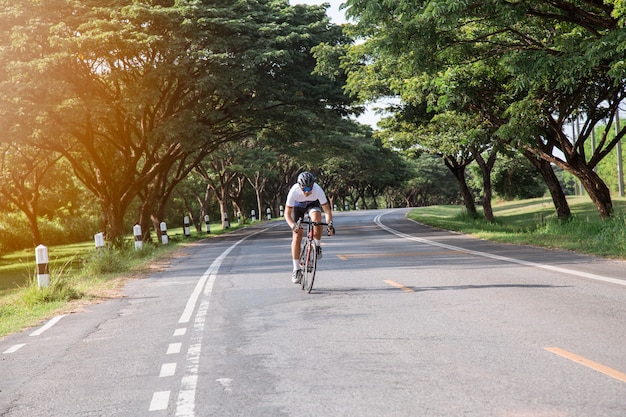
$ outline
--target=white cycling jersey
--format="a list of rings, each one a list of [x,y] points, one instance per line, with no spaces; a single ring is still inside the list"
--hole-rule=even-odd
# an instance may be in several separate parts
[[[311,194],[305,195],[301,188],[299,184],[295,183],[291,188],[287,196],[286,206],[295,207],[305,207],[311,202],[319,200],[320,205],[328,204],[328,200],[324,192],[320,186],[316,183],[313,185]]]

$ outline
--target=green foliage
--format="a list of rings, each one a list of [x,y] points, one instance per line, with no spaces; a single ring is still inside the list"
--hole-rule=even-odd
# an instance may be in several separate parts
[[[357,20],[350,34],[365,38],[346,52],[343,66],[348,73],[348,89],[363,102],[394,94],[401,102],[384,128],[390,130],[390,136],[405,149],[413,147],[444,154],[451,161],[459,161],[460,146],[479,144],[479,155],[496,150],[506,143],[565,169],[577,176],[594,198],[600,217],[608,217],[613,212],[610,191],[594,170],[596,163],[606,156],[616,144],[616,140],[598,140],[596,150],[585,146],[595,125],[613,116],[619,102],[624,99],[625,67],[623,58],[626,33],[623,29],[624,5],[622,1],[592,2],[423,1],[377,2],[373,0],[347,0],[348,14]],[[576,140],[571,140],[566,131],[568,122],[581,114],[586,119]],[[425,106],[417,118],[413,109]],[[471,142],[481,136],[488,141]],[[445,115],[451,112],[457,115],[452,118]],[[623,127],[618,135],[626,135]]]
[[[88,277],[93,277],[106,276],[112,274],[127,272],[135,265],[146,259],[150,259],[168,249],[159,244],[144,243],[141,250],[135,249],[134,242],[127,241],[120,247],[115,247],[111,245],[89,252],[84,258],[79,272],[81,276]]]
[[[18,307],[14,304],[0,304],[0,321],[5,320],[6,320],[17,313]]]
[[[618,193],[619,189],[619,182],[617,172],[617,151],[618,147],[617,147],[598,163],[596,170],[613,193]],[[602,134],[606,127],[604,123],[596,127],[595,132],[595,137],[598,138],[602,137]],[[613,128],[609,128],[607,135],[607,139],[611,139],[615,137],[615,129],[613,124]],[[622,161],[626,163],[626,147],[623,142],[621,147],[622,155]],[[587,143],[585,149],[588,154],[592,153],[591,146],[592,148],[592,143]],[[626,125],[626,120],[622,119],[620,122],[620,126]]]
[[[560,185],[563,190],[564,194],[569,196],[577,194],[578,183],[576,178],[573,175],[559,167],[555,165],[554,171],[559,181]]]
[[[102,3],[94,0],[44,3],[33,0],[14,2],[1,0],[0,25],[6,29],[0,33],[0,124],[23,149],[25,144],[54,159],[61,157],[99,203],[105,233],[110,240],[118,240],[125,232],[125,216],[140,199],[140,215],[132,214],[145,227],[152,218],[163,219],[166,202],[174,188],[204,158],[225,142],[238,142],[256,135],[264,129],[271,130],[275,139],[288,142],[301,149],[325,135],[318,134],[351,112],[349,100],[342,90],[342,80],[313,74],[315,63],[310,50],[322,41],[333,46],[344,38],[339,27],[330,25],[323,6],[291,6],[287,1],[167,2],[140,2],[129,0]],[[37,158],[19,159],[29,162]]]
[[[26,221],[23,215],[16,213],[4,213],[0,222],[0,253],[6,253],[28,247],[32,247],[32,238]]]
[[[605,256],[622,258],[626,256],[626,218],[623,213],[612,218],[602,221],[576,216],[569,221],[563,222],[552,220],[536,230],[533,234],[543,240],[547,237],[546,241],[552,246]],[[561,238],[563,243],[558,243]]]
[[[37,283],[37,278],[35,275],[24,292],[21,300],[26,306],[30,308],[38,304],[65,302],[81,298],[82,294],[72,285],[71,265],[71,261],[70,261],[58,267],[50,267],[50,281],[48,287],[39,287]]]
[[[41,241],[34,244],[32,238],[30,227],[22,213],[4,213],[0,218],[0,254],[6,253],[26,248],[33,248],[38,244],[44,244],[47,246],[51,246],[85,241],[92,238],[94,233],[98,231],[100,221],[97,217],[81,216],[75,215],[61,216],[57,216],[51,219],[47,218],[39,218],[39,224],[41,235]]]
[[[496,161],[492,175],[492,185],[495,192],[499,196],[505,200],[537,198],[544,195],[547,188],[533,165],[525,157],[519,156],[513,157],[503,157]]]
[[[456,204],[459,200],[459,196],[458,185],[454,177],[444,164],[442,158],[428,154],[424,154],[415,160],[411,161],[411,165],[414,171],[413,177],[406,183],[405,190],[405,202],[409,205],[414,207],[442,204]]]
[[[96,250],[83,261],[83,265],[81,273],[87,276],[96,276],[114,273],[124,272],[129,269],[128,263],[132,253],[128,248],[122,248],[107,247]]]

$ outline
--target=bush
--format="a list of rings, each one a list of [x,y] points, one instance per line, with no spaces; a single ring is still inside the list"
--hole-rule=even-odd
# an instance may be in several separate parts
[[[96,217],[83,217],[70,216],[58,218],[53,220],[43,219],[38,220],[42,243],[49,246],[80,242],[92,239],[94,234],[98,231],[99,221]],[[29,224],[22,213],[3,213],[0,222],[0,253],[5,253],[28,248],[33,247],[32,236]]]
[[[82,274],[86,276],[94,276],[112,273],[124,272],[124,271],[128,270],[128,261],[129,257],[127,253],[129,249],[123,248],[106,247],[95,251],[89,258],[85,259],[82,271]]]
[[[28,306],[31,307],[39,304],[59,302],[66,302],[80,298],[84,295],[71,286],[71,269],[69,266],[72,261],[68,261],[66,264],[59,268],[51,268],[50,273],[50,282],[48,287],[38,287],[37,278],[33,277],[21,300]]]
[[[158,247],[148,243],[144,243],[142,250],[134,250],[134,243],[129,244],[126,242],[120,247],[110,246],[97,250],[84,260],[81,274],[85,276],[95,276],[107,274],[125,272],[130,270],[136,261],[152,256]]]
[[[5,253],[25,248],[32,247],[32,239],[30,230],[28,224],[23,215],[20,215],[16,213],[3,213],[0,222],[0,253]]]

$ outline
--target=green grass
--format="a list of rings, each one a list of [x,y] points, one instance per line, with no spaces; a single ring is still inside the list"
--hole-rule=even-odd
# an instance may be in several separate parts
[[[38,288],[37,281],[34,249],[12,253],[0,257],[0,283],[10,283],[0,290],[0,338],[7,335],[36,324],[47,318],[65,311],[73,311],[85,304],[115,296],[127,278],[144,273],[154,266],[155,260],[167,258],[179,248],[187,243],[220,235],[245,226],[234,223],[230,229],[222,230],[219,224],[211,225],[211,234],[191,232],[191,238],[185,238],[182,228],[168,230],[169,245],[144,243],[142,250],[135,250],[133,241],[129,237],[122,248],[105,247],[96,251],[94,242],[86,242],[75,244],[49,247],[50,286],[44,288]]]
[[[557,219],[551,199],[547,198],[508,202],[494,203],[493,209],[496,220],[492,223],[486,222],[482,216],[476,219],[468,215],[462,206],[434,206],[415,209],[410,212],[409,217],[419,222],[444,229],[457,231],[484,239],[506,243],[521,244],[570,250],[582,253],[614,258],[626,259],[626,198],[615,198],[613,202],[615,215],[612,219],[601,221],[594,206],[587,197],[570,197],[568,201],[573,215],[572,219],[564,222]]]
[[[35,250],[31,249],[11,253],[7,255],[0,257],[0,295],[1,291],[25,284],[32,280],[35,275],[36,269]],[[86,253],[94,249],[94,244],[87,242],[82,243],[49,247],[49,268],[52,269],[64,268],[70,271],[80,267],[80,257]]]

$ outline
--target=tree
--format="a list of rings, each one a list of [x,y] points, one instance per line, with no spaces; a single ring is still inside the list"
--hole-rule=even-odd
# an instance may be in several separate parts
[[[27,146],[20,146],[15,143],[0,143],[0,195],[18,208],[26,217],[30,226],[33,246],[41,244],[42,240],[37,218],[41,215],[41,198],[42,188],[46,186],[53,187],[51,176],[60,156]]]
[[[387,142],[391,145],[403,150],[409,154],[413,152],[426,153],[439,156],[457,181],[461,198],[468,214],[472,216],[478,216],[473,193],[467,182],[466,175],[466,169],[475,159],[475,149],[471,145],[470,134],[466,128],[466,120],[454,113],[444,113],[432,116],[430,122],[423,122],[430,114],[426,117],[418,116],[424,114],[424,109],[420,110],[418,106],[407,105],[402,111],[397,113],[394,118],[383,123],[384,129],[382,134],[387,135]]]
[[[2,34],[2,63],[0,85],[0,112],[7,126],[22,126],[30,131],[29,139],[34,146],[60,153],[71,163],[76,176],[99,199],[108,239],[116,240],[125,233],[124,214],[138,196],[143,202],[140,217],[142,225],[157,224],[173,188],[207,155],[223,142],[240,140],[269,126],[286,137],[298,132],[310,138],[312,129],[289,129],[285,123],[297,121],[300,127],[320,127],[330,118],[339,117],[348,103],[339,83],[310,74],[314,64],[309,48],[322,39],[330,42],[342,32],[328,23],[323,7],[289,6],[288,1],[266,2],[255,1],[142,3],[124,0],[103,5],[95,0],[40,2],[27,0],[17,5],[4,4],[2,27],[10,28]]]
[[[348,0],[348,12],[359,19],[357,27],[362,35],[371,36],[375,41],[368,51],[383,51],[398,58],[393,64],[400,62],[399,73],[389,84],[392,88],[402,82],[410,87],[416,84],[412,74],[433,73],[450,62],[471,64],[496,59],[500,69],[510,76],[511,82],[506,86],[515,100],[507,105],[509,121],[498,132],[504,139],[517,141],[515,146],[571,172],[583,183],[603,219],[611,215],[612,207],[609,191],[592,169],[615,146],[616,140],[601,139],[593,155],[585,155],[583,146],[593,127],[602,119],[611,118],[623,96],[625,68],[620,50],[625,35],[616,16],[621,17],[622,9],[614,10],[610,2],[531,1],[513,2],[498,0],[476,3],[441,1],[409,1],[380,3],[367,0]],[[581,112],[586,115],[586,123],[574,144],[565,133],[564,125]],[[547,151],[559,150],[566,157],[562,158]],[[379,76],[380,72],[367,69],[367,73]],[[376,70],[387,66],[379,63]]]
[[[126,210],[142,189],[150,183],[158,172],[164,169],[180,156],[181,147],[171,140],[173,128],[185,125],[192,115],[187,103],[194,102],[189,66],[182,65],[188,46],[177,31],[184,19],[183,13],[170,7],[152,7],[132,2],[96,7],[97,2],[56,2],[53,7],[25,1],[9,26],[13,42],[8,49],[16,53],[3,68],[7,77],[0,87],[6,114],[19,114],[16,125],[31,129],[30,141],[33,146],[60,153],[71,163],[76,176],[99,199],[108,238],[115,240],[124,233],[123,219]],[[37,34],[29,26],[35,21],[38,29]],[[20,77],[17,85],[14,77]]]
[[[545,184],[538,177],[538,173],[533,165],[529,162],[527,158],[518,155],[516,156],[509,156],[499,159],[494,168],[493,175],[493,181],[494,191],[502,198],[507,200],[535,198],[543,196],[547,188]]]
[[[404,196],[403,196],[406,207],[413,207],[435,205],[441,205],[456,204],[459,198],[459,189],[455,178],[452,173],[445,165],[440,157],[426,153],[424,153],[417,158],[409,162],[415,174],[405,184],[403,188]]]

